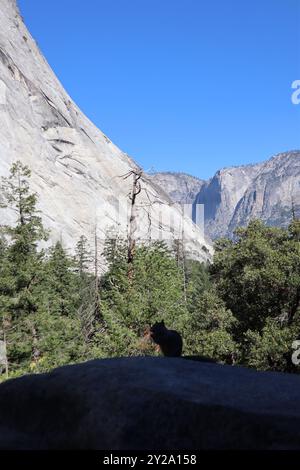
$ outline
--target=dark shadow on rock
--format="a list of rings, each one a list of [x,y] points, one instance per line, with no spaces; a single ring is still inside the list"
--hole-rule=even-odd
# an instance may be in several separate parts
[[[205,356],[201,356],[192,355],[188,356],[182,356],[182,359],[192,360],[193,361],[204,362],[213,363],[217,363],[217,361],[211,358]]]
[[[241,367],[227,366],[205,362],[207,358],[194,356],[182,358],[146,357],[105,359],[59,368],[48,374],[32,375],[8,381],[0,386],[0,449],[94,449],[117,450],[191,450],[214,449],[300,449],[300,377],[292,374],[259,372]]]

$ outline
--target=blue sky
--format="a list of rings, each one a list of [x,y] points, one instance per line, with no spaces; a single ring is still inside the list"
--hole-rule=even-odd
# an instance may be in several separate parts
[[[122,149],[134,158],[146,169],[182,171],[208,179],[220,167],[262,161],[279,152],[300,148],[300,107],[291,103],[291,83],[300,78],[300,0],[61,0],[42,1],[30,0],[18,0],[22,15],[44,54],[68,92],[90,119]]]

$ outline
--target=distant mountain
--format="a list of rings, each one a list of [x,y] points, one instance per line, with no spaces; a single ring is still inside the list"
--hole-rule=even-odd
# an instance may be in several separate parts
[[[185,185],[185,175],[170,173],[159,174],[152,176],[158,184],[162,182],[164,188],[175,201],[186,202],[196,191],[197,181],[199,181],[198,192],[194,198],[194,204],[204,204],[205,224],[205,233],[214,239],[224,236],[232,236],[236,227],[247,225],[252,218],[260,218],[269,225],[276,226],[286,226],[290,222],[292,214],[292,206],[300,218],[300,151],[296,150],[279,154],[262,163],[221,169],[208,181],[199,180],[195,178],[191,180],[195,183],[192,193],[190,190],[184,191]]]
[[[229,226],[233,215],[238,204],[245,192],[260,170],[260,165],[246,165],[246,166],[226,168],[218,171],[213,178],[206,182],[201,188],[194,202],[198,204],[204,204],[205,229],[207,234],[214,239],[227,235]]]
[[[269,225],[276,226],[287,226],[291,219],[293,207],[296,216],[300,217],[300,150],[280,154],[274,157],[262,164],[258,173],[247,189],[237,205],[230,223],[228,229],[230,235],[237,225],[246,225],[253,218],[260,218]]]
[[[193,203],[197,195],[201,188],[205,183],[205,181],[198,178],[185,173],[165,172],[159,172],[153,174],[149,176],[152,181],[157,184],[166,191],[174,202],[185,203]]]

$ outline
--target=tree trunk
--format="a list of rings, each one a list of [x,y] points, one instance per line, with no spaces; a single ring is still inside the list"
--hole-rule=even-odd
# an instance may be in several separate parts
[[[38,348],[38,336],[37,331],[35,327],[34,323],[31,324],[32,343],[32,359],[35,364],[37,364],[40,357],[40,351]]]
[[[95,228],[95,250],[94,271],[95,282],[94,291],[94,306],[95,318],[100,318],[101,314],[100,309],[100,300],[99,285],[98,264],[98,246],[97,229],[97,225]]]
[[[133,263],[135,255],[136,243],[135,233],[137,228],[137,216],[136,199],[138,195],[141,191],[141,187],[140,180],[142,176],[142,171],[138,172],[131,172],[133,176],[133,180],[132,191],[130,196],[131,204],[129,224],[128,243],[128,278],[132,280],[133,274]]]

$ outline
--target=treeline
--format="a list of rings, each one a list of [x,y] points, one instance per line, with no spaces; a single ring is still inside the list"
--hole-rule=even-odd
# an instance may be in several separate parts
[[[205,355],[223,363],[245,365],[265,370],[298,371],[292,362],[293,344],[300,334],[300,222],[294,217],[288,229],[270,228],[258,221],[251,222],[248,227],[237,231],[235,240],[222,239],[216,243],[214,261],[210,266],[186,258],[182,244],[178,240],[170,250],[161,241],[135,247],[129,274],[128,259],[128,241],[107,238],[103,255],[106,265],[105,273],[98,278],[90,268],[93,262],[87,240],[83,235],[78,242],[75,255],[71,257],[59,242],[47,249],[40,249],[41,243],[48,238],[37,209],[37,197],[30,189],[30,170],[17,161],[11,168],[10,176],[1,180],[1,207],[15,211],[16,223],[12,226],[1,225],[0,248],[0,339],[7,349],[7,368],[9,377],[31,372],[43,372],[57,366],[95,358],[157,354],[153,346],[144,336],[144,332],[151,323],[164,319],[167,326],[181,332],[184,340],[184,355]],[[7,377],[3,363],[1,378]]]

